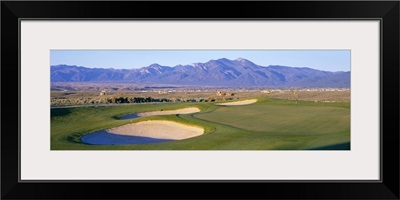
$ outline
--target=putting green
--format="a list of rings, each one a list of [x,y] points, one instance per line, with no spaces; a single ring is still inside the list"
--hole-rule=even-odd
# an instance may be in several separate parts
[[[350,113],[348,108],[339,107],[323,106],[293,105],[277,105],[262,103],[258,104],[233,107],[222,107],[217,109],[212,112],[206,113],[195,114],[194,117],[208,121],[214,122],[246,130],[273,134],[298,135],[314,135],[334,133],[349,130],[350,126]]]

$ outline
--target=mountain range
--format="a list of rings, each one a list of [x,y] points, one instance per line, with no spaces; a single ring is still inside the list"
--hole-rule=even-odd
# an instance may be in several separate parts
[[[350,72],[334,72],[318,70],[305,67],[293,67],[276,65],[262,66],[255,64],[247,59],[239,58],[235,60],[231,60],[224,58],[215,60],[211,60],[205,63],[196,63],[189,65],[178,65],[173,67],[154,64],[144,67],[136,69],[90,68],[79,66],[61,64],[51,66],[51,82],[107,82],[130,83],[166,84],[183,85],[213,86],[242,87],[253,87],[257,86],[268,87],[291,87],[314,88],[332,87],[337,88],[350,88]]]

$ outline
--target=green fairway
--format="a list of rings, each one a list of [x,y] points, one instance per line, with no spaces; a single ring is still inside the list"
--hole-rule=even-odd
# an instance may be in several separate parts
[[[333,133],[348,130],[350,126],[349,122],[350,114],[347,109],[338,107],[320,106],[282,105],[258,104],[256,105],[221,107],[210,113],[204,113],[193,115],[197,118],[209,121],[217,122],[222,124],[247,130],[259,132],[263,134],[268,133],[272,134],[301,135],[316,135]]]
[[[261,98],[255,103],[247,105],[233,106],[219,106],[214,103],[175,103],[141,104],[122,106],[51,109],[51,150],[57,150],[150,150],[160,150],[164,149],[171,150],[282,150],[327,149],[348,149],[350,142],[350,103],[324,103],[281,100]],[[189,125],[201,126],[205,129],[205,133],[197,137],[176,141],[148,144],[122,145],[90,145],[82,143],[80,138],[86,134],[101,130],[148,119],[169,120]],[[190,114],[141,117],[129,120],[119,120],[120,117],[127,114],[150,111],[169,110],[188,107],[199,107],[200,113]]]

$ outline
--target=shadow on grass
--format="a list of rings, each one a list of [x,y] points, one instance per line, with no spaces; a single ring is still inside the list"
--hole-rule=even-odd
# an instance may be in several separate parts
[[[70,142],[75,143],[82,143],[80,138],[84,135],[80,133],[74,133],[68,136],[67,137],[66,139]]]
[[[350,147],[350,142],[345,142],[347,143],[343,143],[334,145],[323,146],[315,148],[309,149],[310,150],[350,150],[351,146]]]
[[[54,108],[52,109],[51,110],[51,117],[57,117],[66,116],[70,114],[71,113],[70,109],[66,108]]]

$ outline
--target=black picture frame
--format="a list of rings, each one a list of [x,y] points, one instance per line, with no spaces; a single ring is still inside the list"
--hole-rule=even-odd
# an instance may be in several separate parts
[[[134,199],[195,199],[213,198],[236,199],[249,199],[253,198],[272,199],[399,199],[399,53],[399,1],[280,1],[253,1],[249,2],[239,1],[204,1],[200,2],[178,1],[115,1],[1,1],[1,95],[2,114],[1,119],[1,199],[8,199]],[[357,19],[381,19],[381,154],[381,181],[333,182],[305,181],[290,182],[286,181],[164,181],[115,182],[77,181],[43,182],[19,182],[19,142],[18,133],[21,129],[19,121],[21,109],[20,104],[19,49],[19,23],[21,18],[26,19],[164,19],[201,19],[205,20],[224,19],[332,19],[340,20]],[[162,188],[168,188],[171,192],[167,193],[156,191]],[[148,189],[155,192],[148,193]]]

